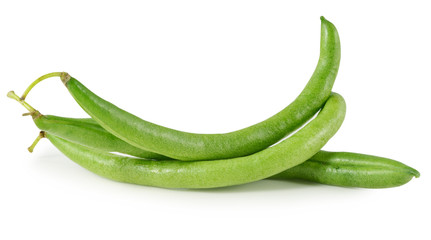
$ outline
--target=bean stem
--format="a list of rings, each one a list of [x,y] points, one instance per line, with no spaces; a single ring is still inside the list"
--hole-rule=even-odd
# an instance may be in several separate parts
[[[18,102],[22,105],[30,112],[29,115],[31,115],[36,112],[38,111],[35,109],[25,101],[17,95],[14,91],[9,91],[11,92],[8,92],[7,96],[12,99],[16,100]]]
[[[30,147],[28,147],[28,150],[31,154],[38,143],[41,139],[46,137],[46,135],[44,131],[40,131],[40,132],[38,136],[34,141]]]
[[[42,81],[49,78],[54,77],[59,77],[61,76],[63,72],[55,72],[47,74],[46,74],[42,76],[37,79],[32,83],[29,86],[24,92],[22,96],[21,95],[21,100],[25,100],[25,99],[34,86],[41,82]]]

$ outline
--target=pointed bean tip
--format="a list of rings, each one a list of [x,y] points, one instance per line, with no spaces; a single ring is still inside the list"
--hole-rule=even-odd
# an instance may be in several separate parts
[[[415,178],[419,178],[420,176],[420,172],[415,169],[412,169],[412,173]]]

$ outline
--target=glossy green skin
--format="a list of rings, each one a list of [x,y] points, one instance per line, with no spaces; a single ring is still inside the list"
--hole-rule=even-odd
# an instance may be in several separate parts
[[[133,146],[116,137],[104,129],[92,119],[84,119],[68,118],[49,115],[35,115],[38,117],[33,119],[36,125],[39,129],[69,141],[83,145],[92,148],[110,152],[117,152],[148,159],[169,159],[168,157],[155,153],[143,150]]]
[[[301,179],[331,185],[350,187],[377,188],[384,188],[400,186],[410,181],[413,176],[419,177],[418,171],[397,161],[385,158],[362,154],[343,152],[332,152],[320,151],[304,163],[275,175],[270,179]],[[123,153],[143,158],[160,159],[168,159],[162,156],[136,148],[128,144],[109,133],[101,127],[92,119],[80,119],[66,118],[47,115],[34,121],[40,129],[48,132],[56,136],[72,142],[102,151]]]
[[[362,154],[345,152],[335,152],[319,151],[316,155],[299,165],[284,171],[270,178],[271,179],[301,179],[324,184],[348,187],[379,188],[384,188],[400,186],[410,181],[413,176],[418,177],[420,175],[418,171],[404,164],[397,161],[385,158]],[[130,155],[148,159],[166,159],[166,157],[162,156],[136,148],[128,144],[109,133],[101,127],[92,119],[80,119],[66,118],[47,115],[35,121],[40,129],[63,139],[101,151],[126,153]]]
[[[404,164],[397,161],[385,158],[363,154],[344,152],[332,152],[320,151],[310,159],[299,165],[269,178],[272,179],[301,179],[331,185],[350,187],[375,188],[386,188],[400,186],[408,182],[414,177],[419,177],[420,175],[418,171]]]
[[[144,185],[168,188],[212,188],[242,184],[259,180],[266,178],[302,163],[318,152],[337,131],[343,122],[345,114],[345,101],[340,95],[334,93],[328,100],[324,107],[316,117],[304,127],[287,139],[272,147],[248,156],[229,159],[224,159],[209,161],[191,161],[187,162],[177,161],[153,161],[121,156],[92,149],[64,140],[48,133],[45,136],[65,155],[83,167],[99,175],[118,181]]]
[[[340,43],[337,31],[333,24],[322,18],[320,56],[318,64],[310,80],[299,96],[287,107],[275,115],[264,121],[240,130],[223,134],[198,134],[179,131],[151,123],[121,109],[97,96],[77,80],[73,78],[67,79],[63,75],[62,79],[71,94],[81,107],[96,121],[104,128],[112,134],[134,146],[180,160],[206,160],[230,158],[249,155],[267,148],[303,125],[322,107],[329,96],[338,71],[340,60]]]

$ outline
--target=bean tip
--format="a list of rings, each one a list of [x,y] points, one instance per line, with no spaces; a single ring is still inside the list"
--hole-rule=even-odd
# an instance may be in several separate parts
[[[406,171],[407,170],[409,174],[413,175],[415,178],[419,178],[420,176],[420,172],[415,169],[411,167],[407,166],[407,167]]]
[[[17,96],[14,91],[10,91],[7,93],[7,97],[14,99],[15,97],[16,96]]]
[[[420,172],[415,169],[412,169],[412,173],[415,178],[419,178],[420,176]]]

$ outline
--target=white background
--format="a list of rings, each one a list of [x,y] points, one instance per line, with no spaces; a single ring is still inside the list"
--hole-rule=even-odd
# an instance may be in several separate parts
[[[430,136],[430,116],[431,16],[426,1],[361,1],[355,4],[348,1],[302,1],[296,4],[279,1],[74,1],[0,1],[0,102],[1,106],[0,231],[1,239],[285,239],[430,239]],[[169,190],[114,182],[92,174],[66,158],[47,141],[41,141],[32,155],[25,150],[39,133],[30,118],[20,117],[26,110],[5,96],[10,89],[20,94],[37,77],[53,71],[67,71],[105,99],[149,121],[184,131],[212,133],[232,131],[263,120],[285,107],[296,97],[311,76],[319,56],[320,20],[321,14],[336,25],[341,38],[342,52],[341,66],[333,89],[345,97],[347,104],[347,116],[339,132],[323,149],[334,151],[352,151],[388,157],[401,161],[419,170],[422,176],[401,187],[379,190],[343,188],[302,182],[262,181],[241,186],[210,190]],[[38,85],[26,100],[43,113],[74,117],[87,116],[76,104],[58,79],[50,79]]]

